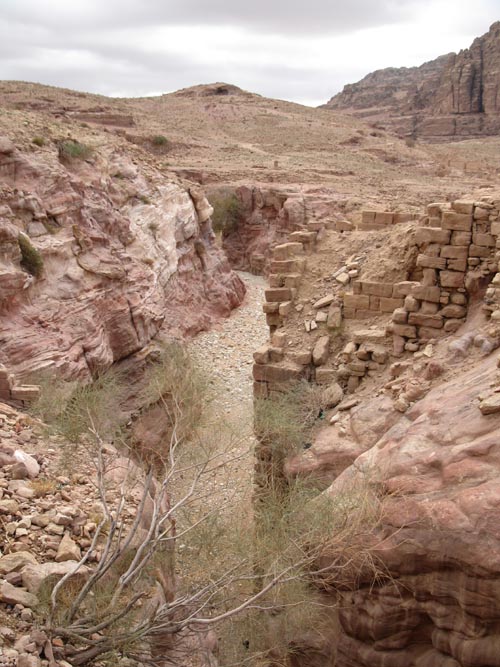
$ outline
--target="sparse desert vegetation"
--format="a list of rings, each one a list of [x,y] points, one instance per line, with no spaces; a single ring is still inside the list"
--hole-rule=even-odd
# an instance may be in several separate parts
[[[313,108],[266,98],[223,83],[196,86],[160,96],[113,98],[15,81],[0,84],[0,667],[370,667],[380,664],[396,667],[497,667],[499,474],[500,209],[497,117],[489,107],[497,71],[499,24],[478,50],[406,70],[389,69],[349,89],[341,97],[350,109]],[[449,114],[439,68],[462,77],[457,99],[475,109]],[[423,75],[416,102],[398,110]],[[392,94],[391,81],[409,75],[409,86]],[[427,115],[427,101],[442,107]],[[460,140],[438,144],[436,136]]]

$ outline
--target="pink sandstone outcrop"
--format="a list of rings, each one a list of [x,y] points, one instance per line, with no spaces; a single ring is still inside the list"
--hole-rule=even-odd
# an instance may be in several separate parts
[[[334,96],[325,106],[332,109],[346,111],[373,121],[378,121],[403,135],[440,138],[458,138],[497,134],[500,129],[500,98],[498,94],[500,87],[500,22],[495,22],[486,34],[474,40],[470,48],[440,57],[419,67],[409,68],[390,68],[373,72],[357,83],[345,86],[342,92]]]
[[[341,464],[357,453],[349,450],[349,442],[363,452],[335,480],[326,492],[334,499],[352,485],[371,486],[383,503],[382,519],[374,537],[374,554],[385,574],[376,584],[368,578],[342,594],[339,615],[341,631],[337,647],[336,667],[497,667],[500,663],[498,619],[500,615],[500,404],[494,400],[500,388],[496,355],[471,351],[466,363],[449,355],[445,360],[451,369],[445,381],[437,384],[399,419],[384,407],[384,398],[376,399],[371,411],[382,408],[372,435],[361,422],[363,414],[355,414],[346,443],[330,444],[330,456],[325,469],[325,447],[321,443],[315,456],[318,468],[323,456],[323,471],[335,476]],[[309,473],[315,464],[310,458],[304,472]],[[482,410],[486,404],[496,406],[491,410]]]
[[[304,199],[300,192],[278,187],[240,186],[230,193],[226,192],[225,196],[235,196],[239,203],[239,213],[237,221],[223,232],[222,239],[223,247],[232,266],[240,270],[248,270],[259,274],[268,272],[270,261],[270,248],[284,239],[289,232],[305,226],[306,220]]]
[[[344,218],[340,211],[341,198],[332,189],[325,187],[313,187],[267,186],[255,184],[239,186],[235,188],[213,187],[211,191],[214,200],[234,196],[238,201],[238,219],[222,233],[222,246],[233,268],[250,271],[259,274],[269,274],[272,262],[272,247],[287,240],[292,232],[317,230],[329,224],[333,225],[336,221]]]
[[[119,148],[102,148],[86,160],[78,159],[60,162],[56,150],[30,154],[22,153],[5,137],[0,139],[0,362],[18,375],[53,367],[64,376],[83,379],[145,347],[160,331],[178,337],[206,329],[218,318],[226,315],[243,300],[244,286],[215,245],[210,218],[212,210],[199,188],[187,188],[145,165],[139,167]],[[43,271],[33,270],[20,251],[20,236],[43,260]]]

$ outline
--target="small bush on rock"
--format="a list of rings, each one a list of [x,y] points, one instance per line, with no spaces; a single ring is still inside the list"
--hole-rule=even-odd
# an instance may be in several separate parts
[[[38,278],[42,273],[44,264],[40,253],[32,244],[28,236],[24,234],[20,234],[18,238],[18,242],[22,257],[21,262],[22,267],[32,275]]]
[[[168,139],[163,135],[156,135],[151,138],[151,142],[156,146],[166,146],[168,143]]]
[[[240,201],[235,194],[223,196],[214,198],[210,202],[213,207],[214,211],[212,215],[212,225],[215,232],[220,233],[224,236],[228,235],[236,229],[242,217],[242,206]]]
[[[58,156],[61,161],[76,160],[74,159],[84,160],[89,159],[93,153],[93,148],[87,144],[81,143],[75,140],[69,139],[59,142],[58,147]]]

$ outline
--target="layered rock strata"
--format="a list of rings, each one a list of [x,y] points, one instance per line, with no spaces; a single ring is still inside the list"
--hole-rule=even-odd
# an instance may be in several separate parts
[[[325,106],[332,109],[346,111],[389,126],[402,135],[435,138],[459,138],[497,134],[500,128],[500,99],[498,93],[500,86],[500,22],[495,22],[486,34],[474,40],[470,48],[438,58],[417,68],[390,68],[373,72],[357,83],[347,85],[342,92],[333,97]]]
[[[99,371],[143,348],[161,331],[178,337],[206,329],[219,317],[227,315],[243,298],[244,286],[215,245],[210,219],[212,210],[199,188],[188,189],[151,168],[143,172],[119,149],[102,150],[86,160],[76,158],[62,163],[54,152],[30,155],[19,152],[7,138],[0,141],[0,361],[21,378],[35,370],[54,369],[66,377],[87,379]]]
[[[401,665],[408,667],[493,667],[500,664],[498,652],[498,583],[500,578],[498,522],[498,440],[500,423],[498,413],[484,416],[479,408],[480,393],[497,381],[496,358],[491,354],[467,371],[457,368],[457,376],[432,390],[391,427],[334,482],[328,492],[334,497],[345,492],[346,484],[376,485],[384,498],[382,521],[376,537],[380,540],[374,551],[389,578],[374,586],[369,582],[344,595],[340,612],[341,632],[336,663],[339,667]]]

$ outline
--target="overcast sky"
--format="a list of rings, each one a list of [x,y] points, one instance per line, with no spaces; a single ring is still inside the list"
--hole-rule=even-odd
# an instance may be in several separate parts
[[[345,84],[356,81],[371,71],[384,67],[418,65],[445,53],[468,47],[474,38],[487,31],[491,23],[500,19],[500,0],[0,0],[0,78],[37,82],[114,96],[138,96],[164,93],[197,84],[224,81],[267,96],[313,105],[324,103]]]

